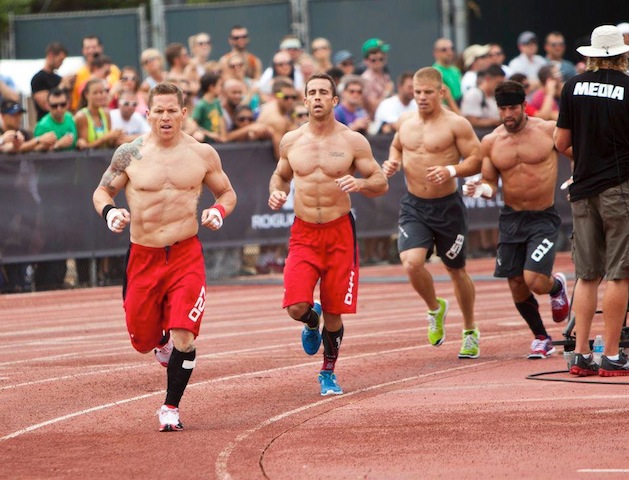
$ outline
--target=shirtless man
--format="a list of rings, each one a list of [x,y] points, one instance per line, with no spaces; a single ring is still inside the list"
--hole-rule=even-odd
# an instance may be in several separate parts
[[[566,279],[562,273],[551,275],[556,252],[556,246],[561,220],[554,206],[555,187],[558,170],[558,157],[553,142],[554,122],[527,116],[524,111],[526,105],[524,88],[519,82],[505,81],[497,86],[495,93],[502,125],[483,138],[481,145],[482,169],[482,179],[477,182],[468,181],[463,188],[466,195],[474,197],[492,197],[498,189],[498,181],[501,177],[505,207],[500,211],[499,228],[500,235],[494,276],[507,279],[516,308],[527,323],[534,336],[528,359],[543,359],[555,352],[551,337],[547,333],[541,318],[538,304],[533,294],[550,294],[552,314],[554,322],[562,322],[568,315],[569,305],[566,290]]]
[[[356,236],[349,193],[360,193],[368,197],[376,197],[388,192],[388,183],[374,158],[369,144],[365,137],[335,120],[333,110],[338,102],[336,86],[332,78],[325,74],[314,74],[305,86],[305,103],[311,120],[297,129],[286,134],[281,140],[279,162],[270,180],[268,205],[274,210],[279,210],[286,201],[291,182],[294,178],[294,210],[296,215],[291,235],[284,273],[285,290],[283,304],[290,317],[305,324],[302,333],[302,345],[307,354],[314,355],[318,352],[323,336],[324,360],[319,377],[322,395],[344,393],[336,380],[334,369],[343,336],[342,314],[355,313],[358,293],[359,266]],[[313,301],[313,292],[319,279],[321,303]],[[319,332],[319,320],[323,311],[324,328]],[[354,178],[355,171],[360,172],[361,178]]]
[[[474,317],[475,288],[465,268],[467,237],[468,233],[467,214],[461,197],[457,190],[456,176],[466,177],[480,172],[479,141],[469,122],[463,117],[445,109],[442,104],[445,89],[440,72],[432,67],[425,67],[415,73],[413,79],[414,96],[419,111],[406,114],[390,146],[389,158],[381,165],[385,175],[390,178],[403,166],[408,190],[401,202],[398,244],[401,260],[413,287],[428,306],[428,341],[436,347],[445,341],[444,323],[448,309],[448,300],[437,297],[432,277],[424,264],[435,247],[453,283],[456,298],[464,319],[463,342],[458,358],[477,358],[480,353],[479,341],[480,335]]]
[[[198,238],[197,208],[204,184],[217,199],[214,205],[201,211],[201,224],[213,230],[221,228],[224,218],[232,212],[236,204],[236,195],[222,167],[218,154],[210,145],[200,143],[180,130],[186,115],[182,91],[174,84],[160,83],[150,90],[148,98],[148,120],[152,131],[118,147],[93,196],[95,210],[104,217],[110,230],[120,234],[130,224],[130,243],[123,293],[127,327],[133,347],[142,354],[155,350],[156,359],[167,368],[167,387],[166,400],[159,411],[160,431],[177,431],[183,428],[179,420],[178,406],[194,367],[196,354],[194,340],[198,335],[205,305],[205,271],[201,245]],[[115,207],[114,198],[123,188],[131,211]]]

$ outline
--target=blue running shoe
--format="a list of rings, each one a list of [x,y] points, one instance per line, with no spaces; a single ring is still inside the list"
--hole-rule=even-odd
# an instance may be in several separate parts
[[[301,336],[303,349],[309,355],[315,355],[318,351],[321,344],[322,338],[318,324],[316,328],[312,329],[306,325],[304,325]],[[320,302],[315,302],[312,309],[320,319],[322,311]]]
[[[338,385],[337,381],[336,376],[332,371],[321,371],[319,374],[318,379],[321,386],[321,396],[334,395],[339,395],[343,394],[342,388]]]

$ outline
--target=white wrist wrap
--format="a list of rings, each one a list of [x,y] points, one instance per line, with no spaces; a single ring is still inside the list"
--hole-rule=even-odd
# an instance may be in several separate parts
[[[216,208],[210,208],[209,212],[210,216],[214,214],[217,218],[214,220],[219,223],[218,224],[218,228],[221,228],[223,224],[223,218],[221,212]]]
[[[119,227],[118,223],[122,220],[122,216],[118,208],[112,208],[107,214],[106,219],[108,228],[113,231],[116,231]]]
[[[489,198],[491,198],[493,194],[492,188],[488,185],[484,183],[479,184],[481,185],[475,185],[474,193],[472,197],[474,198],[478,198],[482,196]],[[462,188],[464,194],[467,195],[470,189],[468,185],[464,184]]]
[[[457,177],[456,176],[456,171],[454,166],[450,165],[449,165],[444,168],[449,172],[451,178]]]

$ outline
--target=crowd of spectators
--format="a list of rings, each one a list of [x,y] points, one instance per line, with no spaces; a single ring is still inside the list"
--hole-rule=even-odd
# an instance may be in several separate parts
[[[23,119],[25,102],[20,97],[8,72],[0,72],[0,153],[83,149],[114,148],[148,131],[146,120],[148,92],[158,82],[167,81],[178,84],[184,93],[189,114],[183,129],[200,142],[216,143],[229,142],[272,141],[275,158],[279,155],[279,141],[286,132],[298,128],[308,119],[302,104],[305,83],[312,74],[324,72],[332,76],[338,84],[339,103],[335,110],[337,120],[366,135],[395,133],[401,114],[418,109],[413,97],[412,72],[403,72],[392,80],[387,63],[391,46],[378,38],[369,38],[362,44],[360,61],[348,49],[336,48],[327,38],[317,37],[306,47],[296,35],[284,35],[270,64],[266,65],[249,48],[251,39],[247,27],[236,25],[230,29],[228,40],[231,50],[221,56],[213,56],[211,35],[203,31],[190,36],[187,43],[172,43],[162,52],[151,47],[140,54],[141,73],[131,66],[117,66],[96,35],[82,38],[83,66],[74,74],[62,77],[56,73],[68,55],[67,47],[55,41],[46,46],[43,67],[31,80],[35,124],[29,125]],[[508,62],[500,44],[472,44],[458,54],[451,39],[437,38],[433,46],[434,66],[442,73],[445,86],[444,105],[464,116],[478,129],[491,129],[500,122],[494,96],[495,87],[504,79],[518,80],[527,89],[527,115],[555,120],[558,114],[558,99],[564,81],[585,69],[583,61],[575,64],[565,58],[566,43],[563,35],[555,30],[547,34],[542,45],[534,32],[524,31],[515,38],[520,54]],[[387,246],[367,247],[366,263],[386,260]],[[495,235],[481,234],[476,246],[477,251],[494,252]],[[629,43],[629,23],[618,24]]]

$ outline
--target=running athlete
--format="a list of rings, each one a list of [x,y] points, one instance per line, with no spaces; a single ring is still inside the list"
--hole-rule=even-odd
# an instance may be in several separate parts
[[[307,354],[315,355],[324,341],[323,365],[319,375],[321,395],[343,394],[342,388],[338,385],[334,371],[343,335],[342,314],[355,313],[358,293],[359,263],[354,222],[349,194],[357,192],[369,197],[376,197],[388,192],[388,183],[374,158],[369,144],[365,137],[335,120],[333,109],[339,103],[334,80],[326,74],[314,74],[306,84],[304,102],[309,112],[309,122],[284,135],[280,143],[280,158],[270,181],[268,205],[274,210],[280,209],[287,199],[291,181],[294,180],[294,208],[296,216],[292,227],[284,273],[284,294],[283,305],[290,317],[305,324],[302,333],[302,345]],[[320,303],[313,301],[313,292],[320,279]],[[322,313],[324,326],[320,333],[319,324]],[[357,169],[362,178],[352,176]]]
[[[201,211],[201,225],[217,231],[236,205],[236,195],[222,167],[218,154],[210,145],[199,143],[180,129],[186,116],[182,91],[170,83],[159,83],[150,90],[148,100],[150,132],[118,147],[93,196],[94,207],[105,219],[110,230],[119,234],[130,224],[130,246],[128,251],[123,296],[127,327],[133,348],[142,353],[155,352],[157,360],[167,368],[167,390],[165,402],[158,412],[161,431],[177,431],[183,428],[179,418],[179,404],[194,367],[196,354],[194,340],[198,336],[205,306],[205,270],[201,244],[198,238],[197,208],[204,184],[217,199],[214,205]],[[115,207],[114,197],[124,188],[130,211]]]
[[[526,104],[524,87],[515,81],[505,81],[497,86],[495,96],[502,124],[483,138],[481,143],[482,179],[477,182],[468,181],[463,189],[467,196],[491,198],[497,191],[500,176],[505,204],[500,213],[499,224],[500,235],[494,276],[507,279],[516,308],[527,323],[534,336],[528,359],[543,359],[555,352],[551,337],[547,333],[540,315],[538,302],[533,294],[550,294],[553,321],[560,322],[567,318],[569,309],[565,275],[561,273],[551,274],[554,262],[561,220],[554,206],[554,200],[558,169],[558,156],[554,146],[553,136],[555,122],[527,116],[524,112]]]
[[[415,73],[413,79],[414,96],[418,106],[418,112],[410,113],[403,119],[390,147],[389,158],[381,165],[385,175],[389,178],[403,167],[408,191],[400,202],[398,247],[402,263],[414,288],[428,306],[428,341],[436,347],[445,341],[445,320],[448,309],[447,299],[437,297],[432,277],[424,264],[435,247],[453,283],[456,298],[462,313],[464,324],[462,345],[458,358],[476,358],[480,355],[479,333],[474,317],[475,287],[465,268],[468,228],[466,211],[461,197],[457,190],[456,176],[470,176],[480,172],[479,141],[471,125],[465,118],[442,107],[445,90],[441,73],[433,67],[425,67]]]

